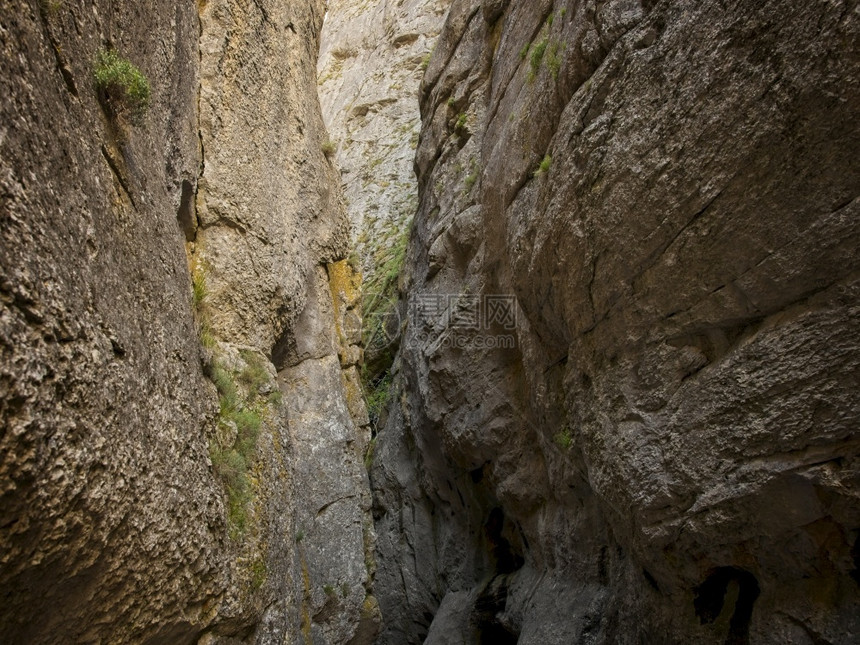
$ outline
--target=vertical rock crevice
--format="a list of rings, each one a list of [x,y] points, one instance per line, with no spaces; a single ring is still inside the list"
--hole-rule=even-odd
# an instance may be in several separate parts
[[[316,95],[315,64],[324,3],[210,2],[201,8],[201,147],[207,151],[197,195],[198,230],[192,260],[204,272],[207,285],[207,326],[217,340],[216,357],[251,350],[266,361],[279,391],[270,437],[258,449],[254,483],[259,531],[255,538],[275,576],[270,587],[263,586],[267,609],[255,638],[265,643],[293,630],[309,642],[346,643],[361,630],[367,640],[371,623],[378,621],[365,558],[367,540],[371,542],[369,488],[362,464],[364,442],[357,424],[364,409],[347,388],[349,381],[342,371],[356,365],[357,340],[341,333],[350,308],[341,305],[351,277],[336,283],[328,278],[346,255],[348,225],[341,206],[338,180],[324,150],[325,132]]]

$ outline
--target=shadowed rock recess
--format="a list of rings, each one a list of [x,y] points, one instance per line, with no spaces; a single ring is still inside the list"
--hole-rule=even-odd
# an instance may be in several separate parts
[[[288,645],[851,644],[860,643],[860,127],[860,8],[855,0],[379,0],[136,0],[3,0],[0,31],[0,642],[7,644]],[[385,338],[372,375],[372,415],[363,402],[359,372],[369,328]],[[377,321],[363,324],[359,265],[370,275]],[[420,137],[410,102],[420,78]],[[332,141],[321,116],[318,85],[325,100]],[[327,9],[331,28],[316,67]],[[417,188],[405,171],[413,153]]]

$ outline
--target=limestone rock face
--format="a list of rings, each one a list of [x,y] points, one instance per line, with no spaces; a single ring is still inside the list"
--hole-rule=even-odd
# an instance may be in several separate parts
[[[393,317],[391,302],[395,300],[410,224],[417,207],[417,185],[413,165],[420,127],[418,88],[451,0],[420,0],[368,2],[364,0],[336,0],[328,3],[318,62],[319,95],[326,125],[330,134],[329,151],[340,171],[353,238],[353,260],[363,273],[368,368],[373,372],[380,371],[379,360],[391,362],[386,353],[393,335],[382,328]]]
[[[271,348],[287,342],[288,330],[305,305],[307,285],[316,266],[345,256],[349,228],[340,206],[337,176],[320,149],[326,135],[319,114],[314,69],[324,2],[262,2],[251,5],[240,1],[209,1],[201,11],[201,41],[200,115],[203,168],[197,198],[199,225],[197,241],[204,250],[200,258],[207,271],[215,331],[225,340]]]
[[[205,277],[207,289],[205,312],[220,353],[252,351],[277,371],[283,406],[272,425],[272,450],[260,450],[255,492],[260,505],[251,534],[239,558],[261,558],[284,573],[262,589],[267,609],[257,638],[276,642],[285,632],[326,643],[345,643],[353,637],[360,623],[376,617],[363,609],[371,585],[364,554],[372,540],[368,481],[361,459],[363,442],[351,415],[338,356],[351,346],[339,337],[327,267],[347,253],[348,224],[341,206],[338,177],[321,146],[326,137],[316,93],[315,64],[324,3],[213,1],[201,8],[200,129],[204,163],[197,196],[198,226],[193,244],[194,264]]]
[[[0,590],[0,640],[9,643],[132,642],[189,642],[190,634],[212,620],[219,597],[229,584],[221,494],[208,465],[206,431],[215,413],[214,389],[202,375],[181,228],[176,224],[185,182],[192,186],[197,177],[196,82],[196,12],[191,4],[150,1],[133,5],[11,2],[3,7],[0,118],[0,392]],[[138,127],[116,123],[99,106],[91,79],[95,54],[109,42],[149,78],[153,102]]]
[[[340,201],[339,178],[320,148],[325,134],[316,93],[315,65],[324,3],[223,0],[187,4],[149,0],[126,6],[108,2],[12,2],[0,20],[2,59],[0,114],[0,454],[0,641],[7,643],[369,643],[378,627],[380,610],[370,591],[373,537],[367,476],[360,462],[366,438],[357,428],[367,417],[360,400],[348,394],[361,348],[353,335],[338,334],[358,317],[338,281],[328,279],[346,253],[348,226]],[[100,49],[113,49],[139,67],[152,89],[150,107],[137,117],[97,97],[92,71]]]
[[[334,157],[341,172],[348,213],[363,271],[369,279],[379,262],[372,255],[391,246],[395,234],[401,232],[414,213],[417,205],[417,192],[413,164],[420,126],[418,87],[451,0],[420,0],[369,2],[358,0],[335,0],[328,3],[318,62],[319,93],[324,117],[334,148]]]
[[[420,204],[408,258],[409,325],[396,363],[401,393],[377,444],[372,474],[378,547],[376,587],[385,622],[381,642],[608,643],[853,643],[860,632],[858,583],[860,363],[858,148],[858,13],[851,2],[654,3],[455,0],[421,86],[422,135],[416,156]]]

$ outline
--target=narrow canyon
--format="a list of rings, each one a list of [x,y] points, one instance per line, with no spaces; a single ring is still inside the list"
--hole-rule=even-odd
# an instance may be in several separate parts
[[[856,645],[860,639],[860,5],[856,0],[166,0],[3,0],[0,24],[0,644],[283,645]]]

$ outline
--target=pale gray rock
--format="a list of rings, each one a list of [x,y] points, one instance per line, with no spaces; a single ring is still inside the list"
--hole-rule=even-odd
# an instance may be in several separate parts
[[[366,283],[372,285],[385,279],[382,275],[404,241],[417,208],[417,186],[413,165],[420,127],[418,88],[430,55],[443,24],[450,0],[419,0],[368,2],[364,0],[334,0],[329,3],[322,33],[318,69],[319,95],[336,165],[340,170],[355,255]],[[370,302],[369,313],[386,308],[379,295],[379,302]]]
[[[303,595],[302,614],[302,630],[311,634],[315,643],[347,643],[355,633],[370,582],[364,547],[365,533],[369,527],[370,498],[366,472],[363,467],[356,431],[343,392],[340,366],[335,355],[320,359],[309,359],[280,373],[285,398],[295,466],[292,475],[301,494],[296,495],[294,511],[295,539]]]

